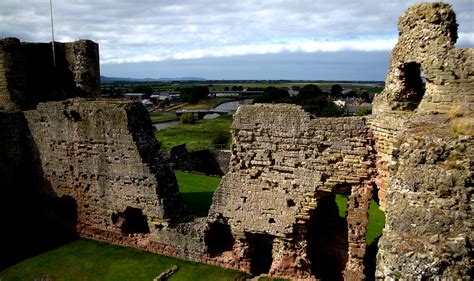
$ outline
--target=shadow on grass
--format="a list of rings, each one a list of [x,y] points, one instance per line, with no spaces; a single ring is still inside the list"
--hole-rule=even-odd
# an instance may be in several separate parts
[[[190,192],[186,193],[182,193],[182,196],[191,214],[201,217],[206,217],[210,208],[211,204],[212,204],[213,192]]]
[[[381,236],[380,234],[379,236],[375,238],[371,244],[367,246],[366,253],[364,258],[364,262],[366,279],[367,281],[375,280],[376,262],[376,257],[378,250],[378,242]]]

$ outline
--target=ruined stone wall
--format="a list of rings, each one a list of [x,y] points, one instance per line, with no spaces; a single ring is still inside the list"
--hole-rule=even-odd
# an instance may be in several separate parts
[[[156,232],[156,228],[168,224],[183,215],[183,209],[178,190],[173,174],[160,152],[149,126],[145,124],[150,121],[144,108],[136,103],[122,102],[73,100],[43,103],[38,105],[37,109],[25,112],[33,139],[38,149],[42,170],[52,196],[59,197],[69,196],[77,202],[78,228],[79,232],[88,235],[96,230],[118,233],[125,235],[152,233]]]
[[[38,164],[38,154],[31,137],[27,122],[22,112],[10,112],[0,111],[0,213],[1,228],[0,235],[0,270],[16,263],[27,257],[39,254],[50,249],[61,245],[74,237],[74,232],[60,223],[57,218],[43,201],[43,191],[40,187],[42,183],[41,168]]]
[[[346,270],[346,277],[362,278],[363,267],[361,261],[365,251],[365,226],[367,222],[367,208],[371,198],[372,186],[371,178],[373,171],[372,146],[365,117],[339,118],[321,118],[313,119],[299,107],[291,105],[256,105],[240,107],[234,117],[232,128],[233,140],[231,162],[228,173],[215,193],[210,215],[225,221],[231,228],[233,234],[241,245],[239,250],[252,248],[250,236],[254,234],[262,235],[271,240],[273,245],[272,252],[273,259],[269,273],[278,276],[293,276],[308,277],[316,274],[311,269],[320,266],[312,261],[308,253],[313,251],[313,245],[308,245],[308,233],[315,221],[313,217],[323,199],[336,193],[350,195],[350,211],[347,219],[348,227],[343,230],[349,242]],[[240,257],[250,268],[252,261],[244,252]],[[343,272],[345,262],[339,270]]]
[[[472,171],[474,155],[474,138],[470,136],[455,137],[449,128],[444,127],[442,118],[429,119],[424,125],[410,129],[400,138],[397,154],[394,158],[393,174],[386,204],[386,224],[384,232],[380,240],[377,261],[377,277],[388,279],[436,279],[467,280],[472,274],[472,243],[474,236],[474,218],[472,202],[473,185],[472,180]]]
[[[473,65],[474,49],[458,49],[454,47],[457,37],[457,25],[454,13],[450,5],[442,3],[423,3],[412,6],[400,18],[398,23],[399,39],[390,56],[390,64],[386,80],[386,86],[383,92],[376,96],[373,105],[373,117],[371,122],[376,141],[378,178],[377,183],[381,207],[385,209],[385,199],[390,181],[390,164],[392,160],[391,154],[397,138],[407,126],[407,122],[416,115],[431,114],[446,114],[471,115],[474,108],[474,72]]]
[[[7,38],[0,41],[0,110],[12,110],[19,109],[21,104],[25,103],[26,74],[25,67],[25,59],[22,54],[19,40],[14,38]]]
[[[99,93],[100,87],[99,60],[98,45],[90,40],[81,40],[69,43],[55,43],[55,50],[56,66],[53,68],[53,57],[51,43],[23,43],[15,38],[0,39],[0,108],[5,110],[26,109],[33,108],[40,102],[77,97],[95,96]]]
[[[465,279],[472,275],[472,235],[473,231],[472,194],[472,158],[474,91],[473,49],[458,49],[454,47],[457,37],[457,26],[454,13],[450,5],[442,3],[420,3],[408,9],[398,22],[399,40],[391,55],[385,90],[375,98],[371,126],[374,132],[377,155],[377,183],[380,201],[386,212],[386,225],[379,243],[379,252],[377,258],[377,277],[384,279]]]

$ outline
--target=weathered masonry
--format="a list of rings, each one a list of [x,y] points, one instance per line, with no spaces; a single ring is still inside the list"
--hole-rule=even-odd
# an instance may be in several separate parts
[[[212,217],[226,221],[236,239],[234,252],[247,254],[239,258],[244,262],[243,267],[255,274],[263,273],[279,276],[298,276],[306,279],[312,276],[342,278],[343,271],[348,278],[362,279],[362,261],[365,250],[365,236],[368,206],[372,197],[374,167],[372,166],[374,155],[365,118],[321,118],[313,119],[299,107],[290,105],[257,105],[253,106],[242,106],[234,117],[232,128],[234,140],[230,170],[216,192],[210,213]],[[340,219],[334,199],[335,194],[350,195],[348,220]],[[259,248],[265,243],[268,249]]]
[[[50,43],[24,43],[15,38],[5,38],[0,41],[0,109],[7,110],[22,110],[34,108],[40,102],[55,100],[62,100],[73,97],[89,97],[98,95],[100,90],[99,85],[99,60],[98,45],[90,40],[81,40],[69,43],[55,43],[55,67],[53,67],[53,55]]]
[[[472,250],[474,221],[472,192],[474,115],[474,49],[459,49],[454,47],[457,37],[457,25],[454,12],[446,3],[424,3],[410,7],[398,21],[399,40],[392,52],[384,91],[375,98],[371,123],[375,138],[375,148],[377,152],[377,182],[381,204],[386,210],[386,225],[380,241],[377,259],[377,278],[406,279],[440,278],[445,279],[468,279],[472,274]]]
[[[449,5],[441,3],[423,3],[411,7],[399,20],[399,41],[392,52],[385,90],[375,98],[373,116],[342,118],[314,118],[295,105],[264,105],[242,106],[234,116],[232,152],[228,171],[214,195],[212,206],[207,217],[196,218],[189,215],[179,193],[168,158],[157,148],[148,114],[141,104],[128,101],[95,99],[99,89],[98,46],[87,39],[72,43],[57,43],[57,69],[52,69],[50,44],[23,43],[11,38],[0,40],[0,175],[2,179],[0,202],[0,218],[6,231],[0,232],[0,268],[78,235],[187,259],[243,270],[252,274],[313,280],[318,278],[356,280],[373,277],[365,275],[367,209],[373,196],[377,196],[386,213],[386,225],[379,244],[375,277],[382,279],[468,279],[472,271],[473,211],[473,130],[474,88],[473,49],[455,49],[457,27],[454,13]],[[334,199],[338,195],[349,196],[347,218],[340,218]]]

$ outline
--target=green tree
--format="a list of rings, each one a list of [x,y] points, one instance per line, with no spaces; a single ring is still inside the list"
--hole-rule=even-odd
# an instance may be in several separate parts
[[[317,97],[322,95],[322,92],[320,88],[316,85],[312,84],[308,84],[301,88],[296,98],[298,104],[298,101],[305,100]]]
[[[193,113],[187,112],[188,113],[183,113],[180,118],[181,125],[182,124],[193,124],[197,121],[196,120]]]
[[[341,96],[342,94],[343,88],[342,86],[338,84],[335,84],[331,86],[330,91],[330,95],[335,98],[337,98]]]
[[[188,102],[194,104],[198,102],[202,99],[207,98],[209,94],[209,87],[205,86],[194,86],[190,87],[180,88],[181,96],[183,102]]]
[[[255,98],[253,103],[289,103],[291,102],[290,97],[290,96],[287,90],[279,88],[273,87],[267,87],[264,91],[263,95]]]
[[[146,85],[138,84],[140,85],[136,85],[132,86],[131,91],[133,93],[144,93],[145,95],[144,99],[149,99],[153,92],[153,90],[151,86],[150,85]]]
[[[327,94],[322,92],[318,86],[310,84],[303,87],[295,98],[295,103],[301,105],[305,111],[309,112],[314,115],[318,117],[336,117],[343,116],[345,112],[345,109],[335,104],[335,103],[328,99]]]
[[[360,95],[360,98],[365,102],[366,102],[370,103],[371,101],[370,97],[367,91],[363,91]]]
[[[362,109],[358,109],[356,113],[355,112],[356,116],[363,116],[372,114],[372,109],[370,108],[360,108]]]

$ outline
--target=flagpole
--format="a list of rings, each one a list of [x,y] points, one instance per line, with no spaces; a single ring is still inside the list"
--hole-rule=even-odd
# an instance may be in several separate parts
[[[56,66],[55,51],[55,46],[54,33],[53,16],[52,4],[52,0],[49,0],[50,8],[51,25],[52,43],[53,62],[53,68],[54,70]]]

